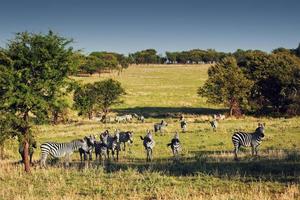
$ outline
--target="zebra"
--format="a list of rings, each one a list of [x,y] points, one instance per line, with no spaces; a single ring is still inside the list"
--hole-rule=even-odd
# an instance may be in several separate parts
[[[145,119],[143,115],[138,115],[135,113],[134,112],[133,117],[137,118],[137,120],[141,121],[143,124],[145,121]]]
[[[126,142],[134,143],[133,142],[133,132],[131,131],[128,131],[124,132],[120,132],[119,135],[119,140],[120,146],[122,142],[124,144],[123,151],[125,151],[126,146]]]
[[[210,124],[214,132],[215,132],[218,126],[218,123],[216,119],[212,119],[214,120],[210,121]]]
[[[116,161],[118,161],[119,157],[120,146],[119,137],[119,132],[120,131],[116,130],[114,135],[113,136],[108,133],[107,136],[107,156],[109,159],[109,151],[113,152],[112,153],[113,160],[118,160]],[[116,159],[115,159],[114,154],[115,156],[115,152],[117,157]]]
[[[70,156],[72,153],[80,148],[84,149],[86,152],[88,149],[87,141],[84,139],[78,139],[67,143],[45,142],[47,143],[45,143],[41,144],[40,149],[41,147],[41,156],[40,163],[42,167],[46,167],[46,160],[49,154],[53,157],[56,158],[67,157],[66,166],[69,166],[69,162]]]
[[[186,132],[187,128],[187,121],[184,119],[180,121],[180,126],[182,130],[182,132]]]
[[[35,149],[37,148],[37,144],[35,140],[31,141],[30,139],[29,142],[29,150],[28,148],[29,152],[28,152],[29,154],[30,164],[33,164],[32,159]],[[25,160],[24,155],[24,146],[21,142],[19,145],[19,153],[21,156],[23,164]]]
[[[220,121],[218,120],[224,120],[226,118],[225,115],[221,114],[214,114],[213,117],[213,119]]]
[[[89,159],[91,162],[92,158],[92,154],[94,146],[95,140],[96,140],[94,135],[89,135],[91,136],[87,136],[84,138],[87,142],[88,147],[87,150],[83,149],[84,148],[79,148],[80,159],[82,163],[83,159],[85,162],[87,159],[87,155],[89,155]]]
[[[145,137],[140,136],[141,140],[143,140],[143,145],[147,153],[146,161],[149,162],[152,160],[153,149],[155,145],[155,141],[154,141],[151,133],[148,129],[147,132],[147,133]]]
[[[159,131],[161,134],[162,136],[162,131],[163,133],[166,126],[167,128],[168,124],[163,120],[159,123],[154,124],[154,132],[157,133]]]
[[[98,143],[96,140],[94,144],[95,148],[95,156],[97,161],[99,159],[102,163],[103,157],[105,161],[106,159],[107,161],[108,153],[107,155],[108,149],[108,138],[109,134],[107,130],[102,134],[100,136],[100,140]]]
[[[240,147],[241,146],[249,147],[250,145],[252,148],[252,156],[253,156],[255,152],[256,157],[258,154],[258,147],[260,144],[264,135],[265,124],[263,124],[259,123],[257,128],[256,128],[255,132],[251,133],[239,132],[235,132],[232,137],[232,141],[234,146],[234,156],[235,160],[238,160],[237,154]]]
[[[172,152],[174,156],[175,159],[178,157],[179,151],[181,147],[180,145],[179,136],[178,132],[176,132],[173,138],[172,137],[171,143],[167,144],[167,146],[171,146]]]
[[[132,117],[133,119],[132,115],[128,114],[121,116],[116,116],[115,121],[119,123],[122,122],[128,122],[132,121]]]

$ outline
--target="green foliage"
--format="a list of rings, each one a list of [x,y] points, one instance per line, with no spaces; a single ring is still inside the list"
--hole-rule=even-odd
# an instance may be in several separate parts
[[[80,72],[87,73],[91,74],[98,73],[100,74],[106,71],[110,71],[115,70],[121,71],[129,66],[129,61],[128,57],[125,57],[124,55],[112,52],[92,52],[89,56],[85,57],[83,55],[80,59],[79,73]]]
[[[129,55],[133,61],[134,63],[139,64],[147,64],[160,63],[160,58],[157,54],[156,50],[154,49],[148,49],[140,51],[139,51]]]
[[[208,73],[208,79],[204,85],[204,86],[199,88],[198,93],[200,96],[208,98],[208,102],[216,104],[220,104],[221,103],[229,107],[230,107],[230,113],[231,115],[235,108],[238,109],[242,106],[247,105],[247,99],[250,93],[251,88],[253,84],[250,80],[245,77],[241,69],[237,65],[235,58],[231,57],[227,57],[229,58],[224,58],[221,62],[209,68]]]
[[[91,84],[87,84],[77,88],[74,93],[73,99],[74,101],[74,108],[79,111],[78,115],[88,115],[90,120],[92,117],[92,115],[94,110],[95,98],[95,94],[93,91],[93,85]]]
[[[109,107],[120,102],[119,97],[123,94],[125,93],[124,89],[122,88],[120,83],[119,82],[112,79],[96,82],[92,84],[87,84],[78,88],[75,92],[74,95],[74,105],[75,109],[79,110],[79,115],[88,115],[90,120],[92,117],[93,112],[96,112],[100,110],[104,112],[104,116],[105,115],[109,112]]]
[[[58,97],[68,92],[69,85],[72,81],[66,78],[72,70],[70,62],[70,58],[72,54],[72,49],[69,45],[71,41],[55,34],[49,30],[49,34],[36,34],[25,32],[21,33],[17,33],[15,38],[8,43],[8,47],[5,51],[5,55],[10,62],[1,62],[0,79],[0,103],[1,101],[0,110],[9,113],[14,116],[11,128],[21,136],[28,138],[31,131],[31,123],[29,116],[44,119],[48,118],[48,112]],[[4,57],[2,53],[2,58]]]
[[[238,64],[243,70],[246,76],[254,82],[253,87],[251,91],[250,104],[253,110],[265,113],[268,110],[279,113],[286,113],[291,104],[295,104],[298,100],[300,95],[299,90],[300,92],[300,60],[295,56],[286,51],[278,51],[274,54],[269,54],[261,52],[249,52],[245,53],[244,59],[239,62]],[[300,113],[300,109],[296,109],[297,113]],[[295,108],[295,105],[291,107]]]
[[[219,61],[227,55],[227,54],[222,52],[218,52],[213,49],[204,50],[198,49],[194,49],[189,51],[175,52],[166,52],[166,59],[167,59],[169,63],[179,63],[183,64],[188,63],[202,63],[202,62],[206,63],[213,62],[217,62]]]

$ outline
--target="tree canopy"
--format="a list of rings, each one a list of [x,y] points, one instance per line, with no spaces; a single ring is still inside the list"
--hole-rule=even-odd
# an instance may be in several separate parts
[[[92,117],[94,112],[101,111],[104,113],[104,119],[109,112],[109,108],[113,105],[119,103],[120,101],[119,97],[125,93],[124,89],[121,86],[119,82],[112,79],[96,82],[92,84],[87,84],[80,87],[75,91],[74,96],[74,107],[79,111],[78,115],[88,115],[90,120]]]
[[[230,108],[230,115],[239,112],[240,107],[247,104],[247,99],[250,93],[251,88],[253,84],[250,80],[245,77],[241,69],[237,65],[235,58],[231,57],[227,57],[229,58],[225,58],[215,65],[210,67],[208,71],[208,79],[203,87],[199,88],[198,93],[200,96],[208,98],[208,102],[218,104],[222,103]]]

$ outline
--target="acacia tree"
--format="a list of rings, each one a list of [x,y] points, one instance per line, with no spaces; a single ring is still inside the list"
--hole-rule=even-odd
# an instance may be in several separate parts
[[[56,98],[58,93],[66,91],[71,81],[67,77],[72,68],[70,58],[72,54],[72,48],[68,46],[72,41],[59,36],[51,31],[47,34],[37,34],[25,32],[16,34],[15,38],[9,42],[6,51],[6,55],[12,60],[12,64],[6,64],[0,72],[0,81],[1,93],[0,97],[1,101],[0,109],[13,115],[14,119],[13,124],[11,128],[18,133],[19,137],[23,139],[25,163],[24,164],[26,173],[30,171],[28,155],[29,140],[31,133],[32,122],[31,117],[48,118],[48,112]]]
[[[208,71],[208,78],[203,87],[198,88],[198,93],[200,96],[208,98],[208,102],[216,104],[223,104],[229,107],[230,111],[230,115],[235,114],[242,106],[247,104],[247,100],[250,94],[251,89],[253,82],[246,78],[241,69],[237,65],[235,58],[231,57],[228,57],[223,59],[215,65],[210,67]]]
[[[120,101],[119,97],[125,93],[124,89],[121,86],[120,82],[116,81],[112,79],[102,81],[91,84],[87,84],[76,89],[74,96],[74,107],[79,111],[79,115],[83,115],[87,114],[90,120],[92,117],[93,112],[101,110],[104,114],[103,118],[104,120],[109,112],[109,108],[113,105],[119,103]]]

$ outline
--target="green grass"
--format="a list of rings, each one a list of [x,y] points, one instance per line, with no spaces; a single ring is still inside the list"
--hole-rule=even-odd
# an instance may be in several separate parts
[[[95,134],[99,140],[99,133],[107,129],[113,132],[115,128],[134,131],[134,143],[129,147],[127,152],[121,152],[119,163],[112,161],[103,168],[93,161],[87,169],[79,164],[79,156],[76,152],[72,157],[73,161],[70,168],[65,169],[62,163],[51,165],[46,169],[40,169],[37,165],[33,167],[31,175],[24,174],[21,164],[13,164],[20,159],[17,150],[17,143],[14,139],[7,142],[5,153],[8,159],[1,161],[0,172],[0,199],[109,199],[255,199],[299,199],[300,165],[300,132],[299,117],[287,119],[281,118],[262,118],[246,117],[238,119],[230,118],[220,122],[217,132],[213,132],[205,119],[209,118],[211,114],[225,111],[223,107],[207,104],[204,99],[197,96],[196,92],[198,87],[204,83],[208,66],[134,66],[126,70],[119,76],[115,74],[105,74],[100,77],[96,75],[91,77],[74,77],[77,81],[92,82],[112,77],[120,81],[125,88],[127,93],[123,99],[124,103],[114,106],[112,116],[118,113],[143,113],[146,117],[146,123],[135,122],[120,124],[113,123],[103,124],[71,115],[71,117],[79,121],[68,124],[35,126],[33,130],[39,144],[48,141],[68,141],[91,134]],[[237,130],[252,131],[256,128],[258,122],[266,122],[266,136],[260,148],[260,155],[257,159],[250,156],[250,149],[244,149],[240,154],[240,162],[233,161],[231,137],[233,132]],[[153,129],[153,124],[163,118],[169,123],[164,136],[154,135],[156,143],[153,163],[145,163],[145,154],[139,135],[145,135],[146,129]],[[173,136],[175,131],[180,131],[178,117],[179,113],[184,113],[188,121],[188,133],[180,133],[180,138],[183,147],[181,153],[179,163],[173,162],[171,151],[166,145]],[[39,160],[39,150],[38,148],[33,160]],[[25,187],[26,191],[21,190]]]

